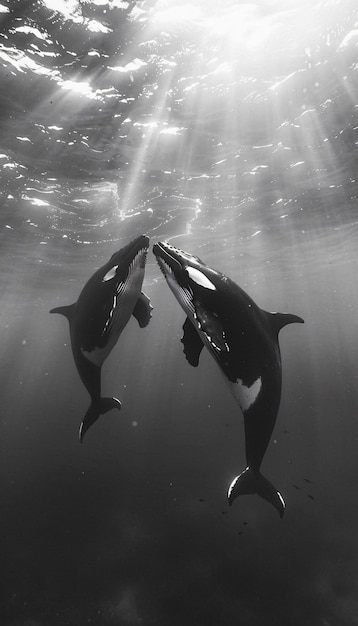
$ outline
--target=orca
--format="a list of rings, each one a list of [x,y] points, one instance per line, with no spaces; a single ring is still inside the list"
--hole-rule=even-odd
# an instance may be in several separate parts
[[[80,443],[91,425],[103,414],[114,408],[121,409],[121,402],[116,398],[101,397],[101,367],[113,348],[132,314],[136,318],[141,328],[146,327],[150,320],[152,308],[149,299],[141,290],[144,277],[146,259],[149,246],[149,237],[142,235],[112,255],[109,261],[94,273],[83,288],[75,304],[53,308],[50,312],[64,315],[69,321],[72,352],[79,375],[91,398],[91,403],[80,426],[79,433]]]
[[[158,242],[153,247],[153,252],[169,286],[187,316],[183,329],[182,341],[186,358],[191,365],[197,367],[203,346],[207,348],[218,364],[244,416],[246,467],[230,484],[227,494],[230,506],[239,495],[256,493],[274,506],[282,518],[286,504],[281,494],[259,471],[275,424],[281,398],[281,362],[278,333],[286,325],[295,322],[304,323],[299,316],[282,313],[271,313],[259,308],[249,295],[228,277],[203,263],[199,258],[166,243]]]

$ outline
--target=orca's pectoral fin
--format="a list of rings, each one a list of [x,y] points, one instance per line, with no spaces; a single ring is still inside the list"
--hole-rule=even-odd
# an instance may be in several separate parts
[[[52,315],[52,313],[60,314],[64,316],[70,321],[72,317],[75,304],[71,304],[73,305],[58,307],[54,308],[49,311]]]
[[[248,466],[243,472],[232,481],[228,491],[228,496],[229,504],[231,505],[235,498],[241,495],[250,494],[257,494],[275,507],[281,517],[283,517],[285,507],[285,503],[282,496],[270,482],[259,472],[255,472]]]
[[[86,414],[80,426],[79,433],[79,439],[81,444],[83,442],[83,438],[88,429],[94,424],[101,415],[106,413],[112,409],[116,409],[120,410],[121,404],[119,400],[115,398],[104,397],[100,399],[99,403],[92,402],[86,413]]]
[[[151,313],[153,309],[151,305],[150,300],[142,291],[139,297],[133,310],[132,314],[137,320],[141,329],[148,325],[151,318]]]
[[[181,341],[184,347],[184,353],[189,363],[194,367],[198,366],[200,354],[204,346],[204,345],[194,326],[188,317],[183,325],[183,329],[184,333]]]

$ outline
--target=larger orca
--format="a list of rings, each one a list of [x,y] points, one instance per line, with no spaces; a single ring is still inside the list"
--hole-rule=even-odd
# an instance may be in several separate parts
[[[146,259],[149,246],[149,237],[142,235],[131,242],[112,256],[108,262],[94,273],[83,288],[75,304],[54,308],[49,312],[63,314],[69,321],[72,352],[79,375],[91,398],[91,403],[80,426],[79,435],[81,443],[85,433],[94,422],[103,414],[114,408],[120,410],[121,404],[118,399],[101,397],[101,367],[118,340],[121,333],[132,315],[137,319],[140,327],[144,327],[149,323],[152,308],[149,299],[141,290],[144,277]]]
[[[204,264],[199,258],[165,243],[158,243],[153,246],[154,254],[171,290],[187,315],[183,328],[184,333],[182,340],[187,361],[193,366],[197,366],[203,346],[207,348],[218,364],[244,416],[246,457],[247,467],[232,482],[228,490],[228,497],[230,505],[238,495],[256,493],[272,504],[283,517],[285,505],[282,495],[259,471],[274,427],[281,397],[281,361],[278,334],[282,327],[293,322],[304,322],[301,318],[295,315],[279,313],[270,313],[259,308],[249,295],[228,277]]]

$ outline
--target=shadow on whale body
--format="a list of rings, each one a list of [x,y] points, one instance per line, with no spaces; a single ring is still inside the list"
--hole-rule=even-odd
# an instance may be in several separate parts
[[[141,290],[144,277],[146,258],[149,246],[149,238],[143,234],[112,255],[108,262],[94,273],[83,288],[76,303],[52,309],[49,313],[58,313],[63,315],[69,320],[72,353],[79,375],[91,398],[91,403],[80,426],[79,437],[81,443],[86,432],[99,417],[112,409],[121,409],[121,403],[117,398],[101,397],[101,369],[104,362],[117,342],[120,335],[132,315],[136,318],[141,328],[146,327],[150,320],[152,307],[148,298]]]
[[[183,329],[182,341],[186,358],[192,366],[197,366],[202,349],[206,347],[217,362],[244,416],[245,433],[246,469],[232,481],[228,491],[229,505],[240,495],[256,493],[274,506],[282,518],[286,507],[282,495],[259,471],[274,427],[281,397],[281,360],[278,339],[279,331],[287,324],[304,321],[299,317],[291,314],[271,313],[262,310],[239,286],[226,276],[204,264],[199,258],[165,243],[158,243],[153,246],[153,252],[169,286],[187,316]]]

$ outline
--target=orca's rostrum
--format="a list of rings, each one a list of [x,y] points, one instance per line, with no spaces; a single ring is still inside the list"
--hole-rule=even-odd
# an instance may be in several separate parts
[[[185,356],[191,365],[197,366],[203,346],[207,348],[218,364],[244,416],[246,460],[247,466],[232,482],[228,491],[229,504],[239,495],[256,493],[273,505],[282,517],[284,513],[285,505],[282,495],[260,472],[261,464],[272,434],[278,412],[281,394],[281,361],[278,337],[280,329],[293,322],[304,322],[301,318],[295,315],[280,313],[270,313],[263,310],[231,279],[206,265],[197,257],[180,250],[167,243],[156,243],[153,248],[153,252],[170,288],[187,315],[183,328],[184,334],[182,338]]]
[[[121,409],[121,402],[116,398],[101,397],[101,367],[118,340],[132,314],[137,320],[140,327],[144,327],[149,323],[152,308],[148,297],[141,291],[144,277],[146,259],[149,246],[149,237],[142,235],[112,255],[108,262],[94,273],[83,288],[76,303],[69,306],[62,306],[53,309],[49,312],[63,314],[69,320],[72,352],[79,375],[91,398],[91,403],[80,426],[79,437],[81,442],[86,431],[101,415],[114,408]]]

